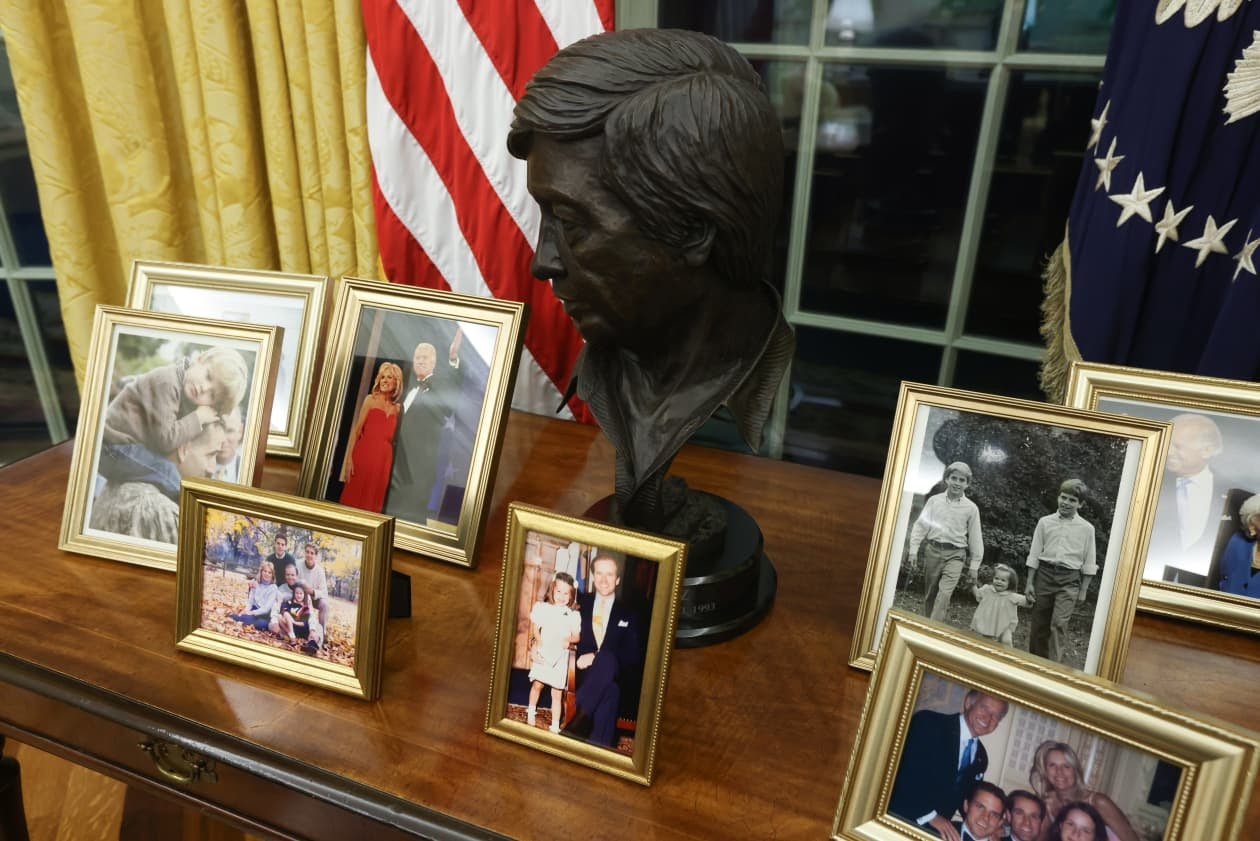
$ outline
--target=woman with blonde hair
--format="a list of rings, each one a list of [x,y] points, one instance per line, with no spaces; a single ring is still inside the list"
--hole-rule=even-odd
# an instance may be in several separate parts
[[[1065,743],[1047,740],[1036,749],[1029,778],[1033,789],[1045,802],[1048,818],[1055,819],[1070,805],[1084,802],[1092,807],[1101,818],[1107,841],[1141,841],[1124,813],[1107,794],[1086,788],[1083,783],[1084,775],[1083,767],[1074,749]]]
[[[343,463],[339,478],[344,484],[339,500],[343,504],[378,513],[382,511],[394,458],[393,442],[399,415],[402,371],[399,365],[387,361],[380,364],[371,391],[363,400],[349,434]]]
[[[1242,503],[1238,515],[1243,531],[1232,535],[1221,557],[1218,587],[1221,592],[1260,599],[1260,545],[1257,541],[1257,530],[1260,525],[1260,495],[1252,495]]]

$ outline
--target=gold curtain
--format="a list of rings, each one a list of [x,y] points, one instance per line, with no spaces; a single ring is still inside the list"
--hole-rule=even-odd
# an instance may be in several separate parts
[[[377,257],[364,103],[365,43],[359,0],[2,0],[0,18],[25,126],[72,356],[81,381],[95,305],[124,303],[131,260],[141,258],[333,275],[377,276]]]

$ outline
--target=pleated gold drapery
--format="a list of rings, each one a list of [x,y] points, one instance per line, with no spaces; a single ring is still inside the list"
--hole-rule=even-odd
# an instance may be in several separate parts
[[[140,258],[335,275],[377,276],[377,258],[364,101],[365,45],[359,0],[3,0],[0,17],[26,131],[72,356],[81,380],[95,305],[123,303],[131,260]]]

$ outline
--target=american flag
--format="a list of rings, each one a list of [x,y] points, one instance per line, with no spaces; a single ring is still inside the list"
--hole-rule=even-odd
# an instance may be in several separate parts
[[[514,107],[531,75],[561,47],[613,26],[613,0],[362,0],[368,52],[366,93],[369,141],[374,173],[374,201],[381,261],[386,277],[394,282],[528,302],[530,313],[513,405],[543,414],[555,411],[582,341],[548,286],[532,278],[529,265],[539,226],[539,210],[527,191],[525,163],[509,156],[505,143]],[[590,421],[588,410],[574,399],[568,407],[578,419]]]
[[[1260,343],[1255,339],[1260,316],[1260,51],[1260,2],[1237,0],[1123,0],[1118,5],[1105,71],[1088,133],[1086,158],[1069,215],[1066,268],[1070,279],[1070,335],[1085,360],[1244,379],[1260,377]]]

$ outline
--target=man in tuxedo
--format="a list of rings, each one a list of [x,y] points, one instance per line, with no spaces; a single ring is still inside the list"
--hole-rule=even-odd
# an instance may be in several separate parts
[[[984,775],[988,763],[987,752],[979,739],[994,731],[1008,710],[1006,701],[976,690],[970,690],[964,697],[961,713],[955,714],[920,709],[911,719],[890,798],[889,811],[897,817],[936,833],[947,841],[960,841],[960,834],[951,818]]]
[[[1020,789],[1011,792],[1007,797],[1010,829],[1009,841],[1039,841],[1046,815],[1045,803],[1039,797],[1031,792]]]
[[[954,827],[959,833],[961,841],[1005,841],[1001,833],[1007,818],[1008,810],[1006,795],[1001,788],[992,783],[982,780],[975,784],[969,797],[964,800],[962,821],[954,822]]]
[[[463,331],[457,331],[449,350],[447,363],[439,370],[436,348],[428,342],[418,343],[413,354],[414,381],[402,396],[402,412],[396,435],[394,458],[384,509],[385,513],[406,521],[423,522],[429,517],[429,504],[436,478],[438,450],[442,428],[454,412],[462,383],[458,353]]]
[[[1208,586],[1207,577],[1228,492],[1235,482],[1213,470],[1212,463],[1223,450],[1220,430],[1211,418],[1200,414],[1181,414],[1171,419],[1173,430],[1152,534],[1149,565],[1162,565],[1163,580],[1194,586]]]
[[[616,598],[616,590],[621,581],[619,563],[612,558],[605,555],[595,558],[591,566],[591,576],[594,592],[581,594],[579,598],[581,621],[579,640],[576,649],[577,686],[576,695],[577,712],[563,732],[600,745],[614,746],[621,687],[633,669],[642,669],[643,652],[637,611],[624,600]]]

